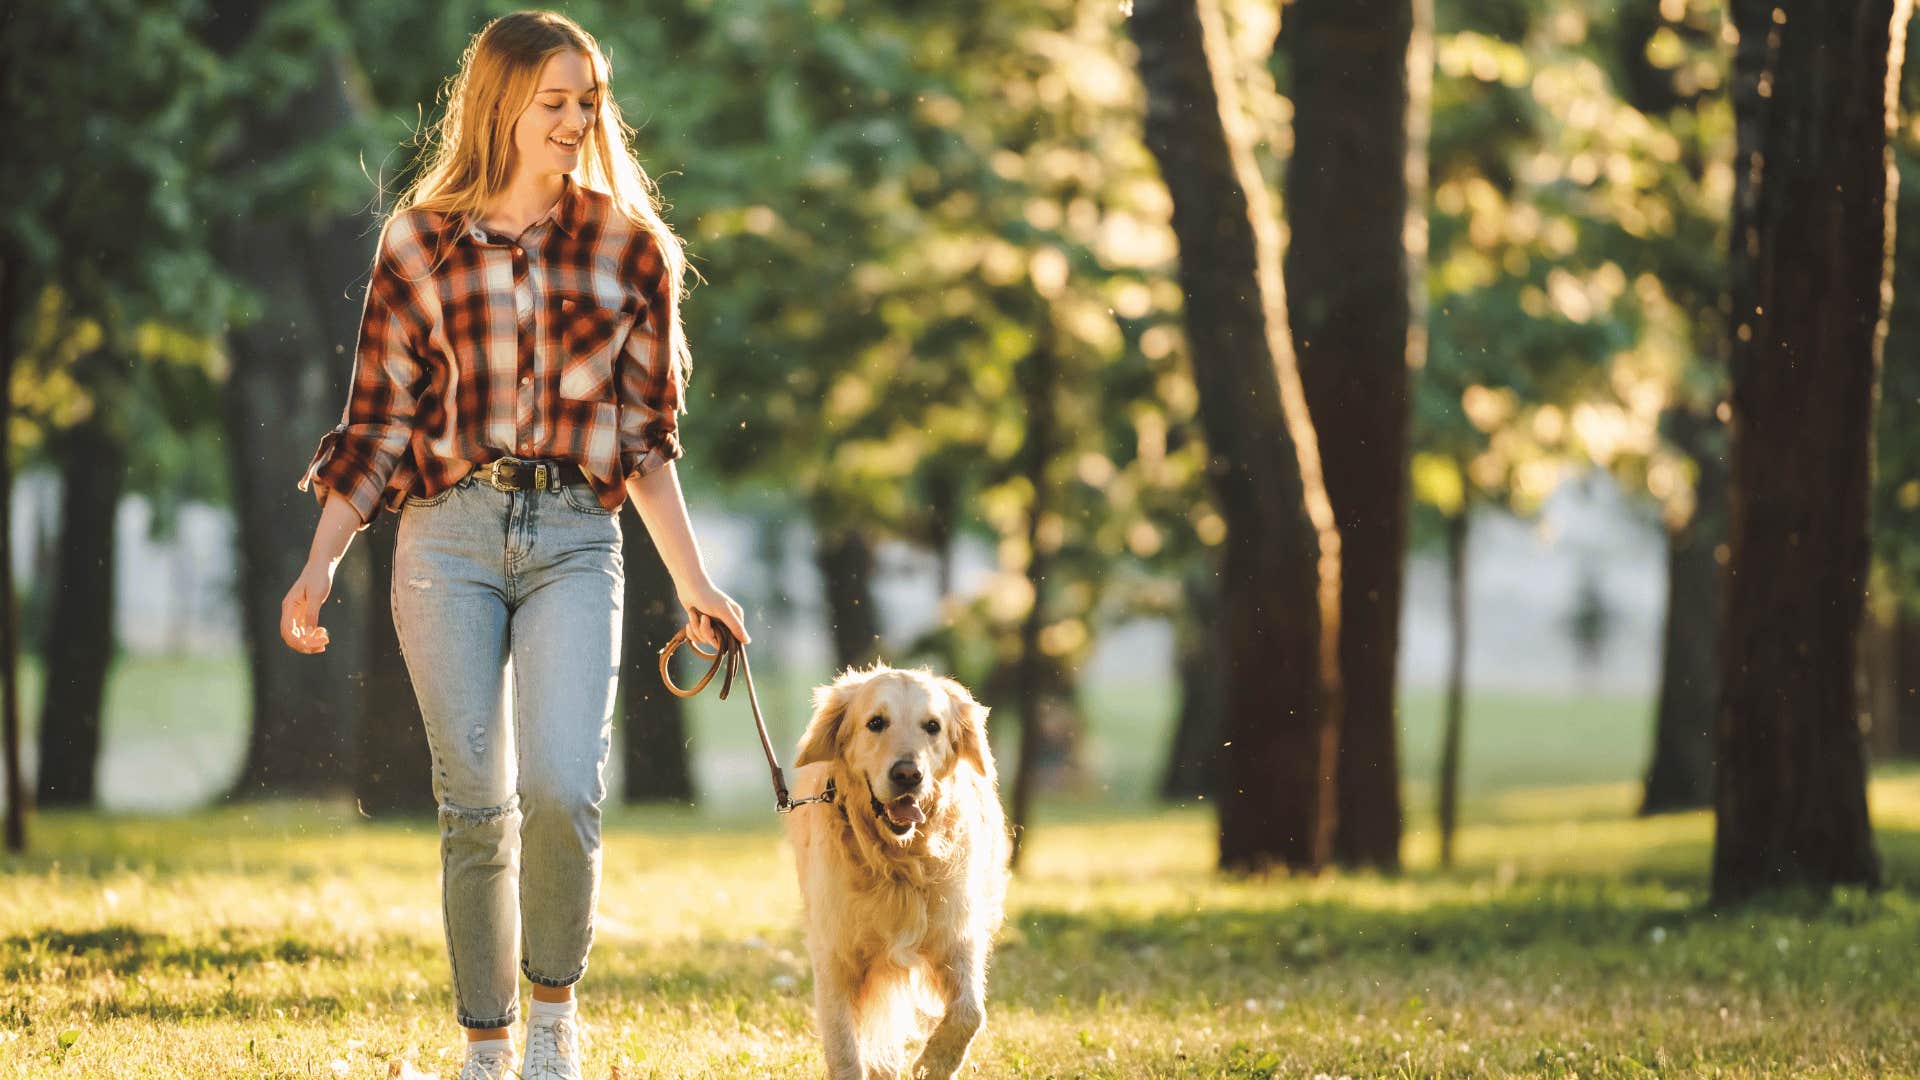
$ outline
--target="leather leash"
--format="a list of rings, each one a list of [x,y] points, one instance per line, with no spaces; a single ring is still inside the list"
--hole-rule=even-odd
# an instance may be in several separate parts
[[[776,810],[780,813],[790,812],[794,807],[811,803],[832,803],[836,795],[831,782],[823,795],[793,800],[786,786],[783,772],[773,749],[762,715],[745,650],[727,627],[716,619],[709,620],[719,640],[719,647],[711,654],[689,635],[689,627],[683,625],[659,652],[659,671],[665,687],[678,698],[690,698],[700,693],[724,666],[725,672],[718,697],[724,701],[731,691],[736,669],[743,673],[760,741],[766,757],[776,798]],[[690,645],[697,656],[713,661],[708,670],[692,687],[683,689],[672,680],[669,667],[670,657],[683,645]]]

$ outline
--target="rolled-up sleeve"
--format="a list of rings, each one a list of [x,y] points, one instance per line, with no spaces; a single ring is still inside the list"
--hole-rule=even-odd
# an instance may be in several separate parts
[[[643,283],[647,309],[629,334],[620,357],[618,379],[620,454],[622,473],[629,479],[639,478],[682,456],[678,419],[684,407],[684,370],[679,358],[685,351],[678,314],[678,283],[670,280],[654,241],[650,237],[639,246],[641,251],[633,271]]]
[[[330,493],[346,498],[361,518],[363,530],[379,512],[382,493],[408,445],[425,369],[412,348],[408,316],[412,289],[384,249],[375,262],[367,291],[355,354],[353,377],[341,424],[324,436],[298,486],[300,490],[312,490],[323,507]]]

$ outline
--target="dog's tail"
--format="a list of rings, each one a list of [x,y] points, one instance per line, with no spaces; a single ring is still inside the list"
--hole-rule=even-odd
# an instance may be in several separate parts
[[[905,967],[892,967],[870,973],[855,1013],[858,1018],[857,1037],[861,1045],[862,1057],[883,1075],[901,1075],[905,1073],[942,1010],[942,1002],[926,971],[918,963]]]

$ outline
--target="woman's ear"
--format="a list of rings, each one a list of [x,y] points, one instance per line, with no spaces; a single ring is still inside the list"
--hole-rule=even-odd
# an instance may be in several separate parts
[[[997,773],[987,734],[986,723],[990,709],[976,701],[968,690],[955,679],[942,677],[941,682],[952,702],[954,734],[957,752],[961,759],[968,762],[993,785],[997,785]]]
[[[865,677],[848,670],[831,684],[816,687],[813,692],[813,714],[799,744],[794,765],[798,767],[835,758],[842,724],[853,694]]]

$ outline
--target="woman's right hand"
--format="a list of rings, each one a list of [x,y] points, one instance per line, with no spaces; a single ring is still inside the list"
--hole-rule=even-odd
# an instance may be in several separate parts
[[[283,639],[289,647],[298,652],[312,654],[324,652],[329,642],[328,630],[318,625],[318,616],[324,602],[330,593],[334,564],[309,562],[283,600],[280,628]]]

